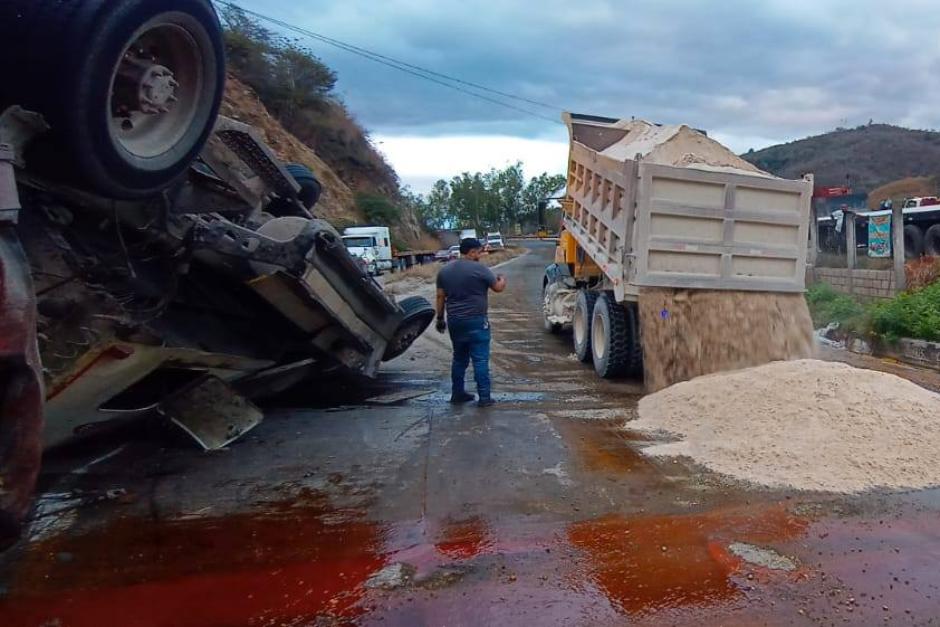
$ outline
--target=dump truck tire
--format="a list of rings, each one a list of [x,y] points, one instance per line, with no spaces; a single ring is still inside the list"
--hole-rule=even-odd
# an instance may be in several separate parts
[[[924,251],[924,235],[922,229],[916,225],[910,224],[905,226],[903,231],[905,255],[905,259],[916,259],[923,255]]]
[[[121,0],[5,0],[0,19],[0,54],[14,71],[13,76],[4,78],[0,93],[0,106],[17,104],[42,114],[53,130],[35,139],[26,154],[27,166],[50,178],[116,198],[139,198],[156,194],[184,174],[209,137],[221,102],[225,79],[224,47],[218,18],[210,0]]]
[[[572,326],[574,330],[572,334],[575,354],[582,363],[590,363],[592,359],[591,340],[593,311],[599,295],[595,292],[582,290],[578,294]]]
[[[399,325],[383,356],[383,361],[388,361],[403,354],[420,335],[424,332],[434,319],[435,315],[434,308],[428,300],[422,297],[408,297],[398,303],[404,314],[403,320]]]
[[[591,348],[595,370],[601,378],[613,378],[637,374],[642,366],[642,355],[639,342],[637,309],[631,304],[620,305],[612,293],[605,293],[598,298],[593,311]]]
[[[927,229],[924,238],[924,249],[926,255],[933,256],[940,256],[940,224],[934,224]]]

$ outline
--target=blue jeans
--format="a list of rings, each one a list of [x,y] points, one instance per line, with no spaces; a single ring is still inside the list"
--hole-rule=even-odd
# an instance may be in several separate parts
[[[449,320],[448,325],[453,347],[452,375],[452,393],[456,395],[465,392],[465,376],[468,365],[472,359],[479,400],[488,400],[491,395],[489,364],[491,333],[488,320],[485,316],[467,318]]]

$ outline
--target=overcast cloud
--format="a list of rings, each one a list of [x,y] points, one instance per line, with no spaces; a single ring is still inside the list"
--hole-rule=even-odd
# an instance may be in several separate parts
[[[523,105],[554,120],[562,109],[620,117],[636,116],[663,123],[686,123],[706,130],[738,152],[874,120],[919,128],[940,128],[940,8],[933,0],[711,0],[645,0],[625,3],[596,0],[501,0],[497,2],[433,0],[241,0],[242,6],[380,53],[507,92],[557,105],[558,111]],[[310,47],[340,75],[338,90],[351,110],[370,131],[406,181],[422,191],[433,179],[522,159],[531,174],[546,169],[564,170],[564,126],[477,100],[320,43],[310,42]]]

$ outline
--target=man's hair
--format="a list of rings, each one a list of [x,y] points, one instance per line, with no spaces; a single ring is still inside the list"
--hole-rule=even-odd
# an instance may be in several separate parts
[[[465,238],[460,243],[460,254],[465,255],[471,251],[477,249],[482,249],[483,246],[479,240],[475,238]]]

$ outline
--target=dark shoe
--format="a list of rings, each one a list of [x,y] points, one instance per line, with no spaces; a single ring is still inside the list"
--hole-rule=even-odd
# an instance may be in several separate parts
[[[486,407],[494,406],[495,402],[492,398],[482,398],[477,402],[477,406],[481,408]]]
[[[455,404],[460,404],[469,402],[475,400],[476,397],[472,394],[464,392],[457,394],[453,394],[450,400],[450,403]]]

